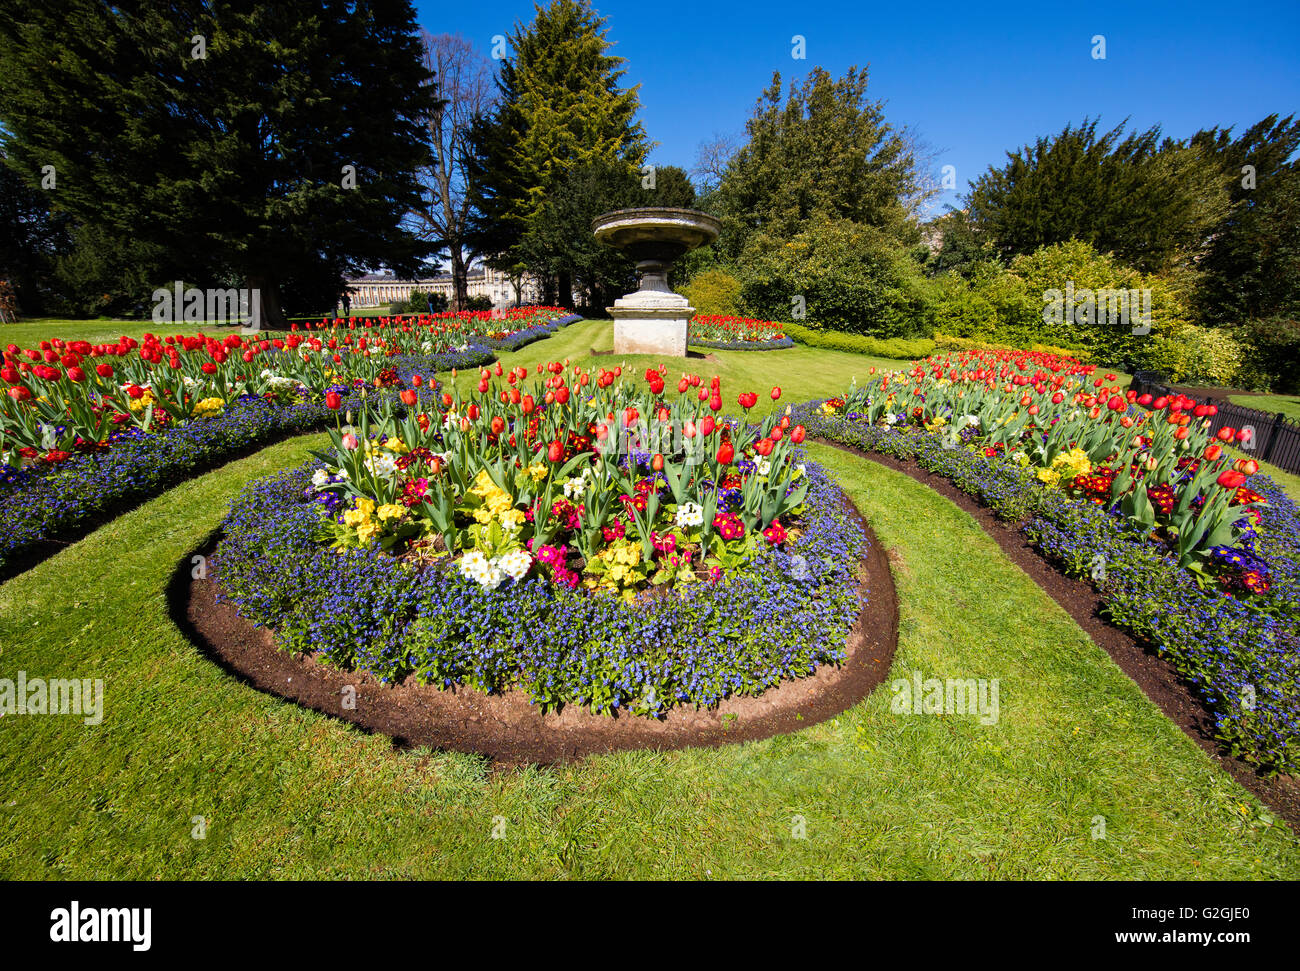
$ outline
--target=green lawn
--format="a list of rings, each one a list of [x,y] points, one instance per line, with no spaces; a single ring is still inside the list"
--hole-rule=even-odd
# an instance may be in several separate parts
[[[900,643],[892,677],[999,678],[1001,721],[891,714],[887,686],[838,718],[790,736],[715,750],[619,753],[558,767],[494,772],[477,756],[393,749],[390,743],[243,686],[202,657],[171,622],[163,592],[246,479],[302,460],[317,438],[305,436],[196,479],[126,515],[0,588],[0,676],[103,677],[107,701],[103,725],[86,727],[78,718],[11,716],[0,727],[0,878],[684,877],[689,878],[1300,878],[1300,844],[1169,722],[1059,608],[1010,562],[965,513],[909,478],[828,448],[813,447],[813,457],[829,464],[891,551],[901,605]],[[211,820],[205,840],[190,837],[196,815]],[[490,838],[498,816],[506,820],[503,839]],[[803,818],[807,838],[792,838],[797,816]]]
[[[1300,396],[1292,395],[1270,395],[1240,395],[1230,396],[1230,401],[1235,404],[1275,414],[1281,412],[1289,418],[1296,421],[1300,421]]]
[[[757,391],[760,396],[760,410],[770,406],[769,392],[774,384],[783,387],[782,406],[846,391],[852,378],[862,382],[869,378],[869,368],[892,370],[906,367],[910,362],[865,356],[836,351],[798,346],[774,351],[734,351],[693,348],[690,353],[702,356],[685,360],[668,358],[668,376],[674,384],[683,372],[722,377],[723,405],[730,411],[739,413],[736,397],[741,391]],[[502,357],[505,367],[524,365],[534,369],[538,363],[567,360],[587,367],[612,368],[620,363],[640,376],[648,366],[665,363],[665,359],[647,355],[613,356],[613,321],[584,320],[560,329],[555,335]],[[477,384],[478,368],[458,375],[457,386],[465,393]]]

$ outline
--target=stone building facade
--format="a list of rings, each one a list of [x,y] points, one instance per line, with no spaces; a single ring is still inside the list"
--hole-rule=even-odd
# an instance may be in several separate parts
[[[442,294],[449,302],[452,294],[452,278],[449,273],[417,280],[402,280],[392,276],[370,275],[348,280],[347,285],[353,307],[372,307],[407,301],[414,291]],[[470,271],[467,278],[468,297],[487,297],[495,308],[541,303],[541,287],[533,276],[526,273],[521,282],[521,290],[517,302],[514,285],[504,272],[486,267],[480,267]]]

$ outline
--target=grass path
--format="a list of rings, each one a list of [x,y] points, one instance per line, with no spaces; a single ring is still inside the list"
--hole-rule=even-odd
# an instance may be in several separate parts
[[[620,753],[564,766],[495,773],[477,756],[393,750],[390,743],[244,687],[204,660],[171,623],[164,594],[173,573],[219,522],[227,502],[248,478],[298,462],[315,438],[287,441],[180,486],[0,587],[0,677],[103,677],[107,699],[103,725],[87,726],[75,717],[0,718],[0,878],[506,877],[1289,878],[1300,876],[1300,844],[1160,714],[1063,612],[1005,558],[969,516],[918,483],[867,461],[817,446],[892,553],[903,614],[894,676],[999,678],[1001,719],[988,727],[969,717],[892,715],[887,686],[842,716],[794,735],[718,750]],[[195,816],[209,820],[205,839],[192,838]]]

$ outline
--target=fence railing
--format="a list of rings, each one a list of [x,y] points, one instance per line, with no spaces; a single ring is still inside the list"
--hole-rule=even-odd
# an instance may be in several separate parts
[[[1289,472],[1300,474],[1300,425],[1288,419],[1284,413],[1271,413],[1239,405],[1226,400],[1207,397],[1197,403],[1211,403],[1217,407],[1217,412],[1211,419],[1211,435],[1227,425],[1237,430],[1248,429],[1251,437],[1237,446],[1260,460],[1269,462]],[[1164,383],[1164,376],[1154,372],[1139,371],[1134,374],[1131,388],[1141,394],[1146,393],[1156,397],[1184,393]]]

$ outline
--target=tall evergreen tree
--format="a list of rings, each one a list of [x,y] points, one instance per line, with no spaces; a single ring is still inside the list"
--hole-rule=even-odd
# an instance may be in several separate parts
[[[431,76],[422,64],[420,39],[409,0],[284,0],[271,5],[245,0],[170,0],[166,2],[73,0],[50,6],[6,0],[0,8],[0,116],[9,163],[34,187],[52,170],[51,209],[70,213],[89,226],[162,249],[188,282],[238,280],[259,290],[268,321],[281,319],[280,288],[318,305],[332,305],[344,273],[384,264],[401,272],[412,270],[428,247],[399,225],[422,198],[415,173],[429,158],[428,136],[422,122],[437,102]]]
[[[1300,145],[1300,121],[1291,116],[1279,119],[1274,113],[1233,138],[1231,129],[1210,129],[1193,136],[1190,143],[1207,151],[1220,165],[1232,198],[1232,211],[1217,228],[1201,268],[1199,303],[1204,314],[1212,320],[1233,325],[1247,320],[1279,317],[1300,320],[1300,160],[1295,157]]]
[[[818,66],[800,84],[791,83],[783,105],[781,76],[777,73],[760,98],[746,127],[748,140],[727,163],[713,205],[721,215],[725,226],[721,248],[731,257],[737,256],[756,232],[777,239],[789,239],[806,229],[811,220],[845,220],[879,229],[903,242],[915,243],[919,237],[910,219],[925,193],[910,143],[904,134],[885,121],[882,103],[867,98],[868,72],[854,67],[838,80]]]
[[[1210,235],[1229,210],[1229,199],[1220,168],[1204,148],[1161,138],[1160,126],[1124,135],[1124,123],[1099,135],[1096,120],[1086,120],[1078,127],[1066,126],[1059,134],[1038,138],[1034,144],[1009,153],[1007,165],[984,172],[973,184],[967,200],[970,218],[979,234],[991,240],[1002,257],[1031,253],[1042,246],[1078,238],[1147,272],[1189,263],[1203,253]]]
[[[501,62],[497,111],[474,127],[475,162],[470,173],[477,215],[474,236],[477,250],[492,254],[491,264],[507,268],[530,262],[523,241],[542,215],[546,200],[572,168],[595,163],[613,163],[633,172],[643,163],[647,149],[644,131],[636,116],[639,109],[638,86],[622,88],[623,59],[611,55],[605,19],[594,12],[587,0],[553,0],[547,8],[537,7],[534,21],[527,28],[518,23],[510,37],[511,54]],[[573,267],[556,266],[554,278],[562,294],[567,288]]]

